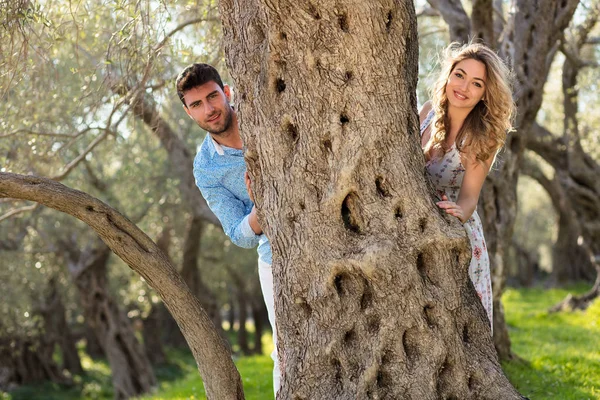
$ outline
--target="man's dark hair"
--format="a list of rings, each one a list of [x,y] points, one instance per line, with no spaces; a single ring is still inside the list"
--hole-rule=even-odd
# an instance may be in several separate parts
[[[210,81],[213,81],[219,85],[223,90],[224,86],[220,76],[216,69],[210,65],[202,63],[195,63],[186,67],[179,75],[176,80],[177,93],[184,106],[187,107],[184,100],[184,94],[189,90],[202,85]]]

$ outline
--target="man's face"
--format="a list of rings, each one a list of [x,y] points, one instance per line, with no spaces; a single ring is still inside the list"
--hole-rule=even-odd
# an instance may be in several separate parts
[[[222,90],[215,81],[210,81],[185,92],[184,96],[185,106],[184,108],[189,116],[203,129],[213,134],[218,135],[226,131],[231,127],[233,110],[229,104],[230,96],[230,89],[226,84]]]

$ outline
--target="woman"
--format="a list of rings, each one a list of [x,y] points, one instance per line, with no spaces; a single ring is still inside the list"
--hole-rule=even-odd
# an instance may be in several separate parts
[[[493,51],[481,44],[471,44],[460,47],[453,44],[448,47],[440,75],[433,89],[431,101],[426,102],[420,111],[421,131],[421,143],[426,159],[426,168],[441,200],[436,204],[450,215],[458,218],[464,225],[472,246],[472,257],[469,269],[469,275],[486,311],[492,327],[493,314],[490,266],[481,221],[476,211],[480,191],[497,153],[503,145],[507,134],[512,128],[511,123],[515,108],[509,82],[510,72],[502,61]]]

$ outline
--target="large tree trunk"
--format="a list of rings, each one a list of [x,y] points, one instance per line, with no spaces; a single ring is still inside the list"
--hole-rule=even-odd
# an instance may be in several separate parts
[[[113,387],[116,399],[124,399],[149,392],[156,383],[151,364],[143,348],[137,339],[131,323],[123,311],[119,309],[109,292],[107,277],[107,263],[111,252],[109,248],[100,241],[94,250],[79,252],[69,248],[68,266],[80,295],[81,302],[85,317],[92,328],[107,358],[111,368]]]
[[[0,172],[0,198],[11,198],[35,201],[78,218],[94,229],[105,243],[135,271],[141,275],[146,281],[160,296],[177,321],[193,354],[204,382],[207,395],[210,399],[244,399],[241,380],[226,345],[215,329],[197,299],[190,291],[168,258],[148,237],[122,215],[97,199],[48,179]]]
[[[445,220],[431,200],[431,191],[424,178],[424,159],[419,145],[416,106],[417,53],[416,21],[412,4],[389,1],[280,1],[274,2],[226,0],[221,2],[228,63],[238,91],[238,113],[260,221],[272,244],[279,354],[283,369],[283,386],[277,398],[287,399],[376,398],[443,399],[520,399],[502,372],[495,353],[486,316],[467,274],[470,250],[463,227],[455,220]]]

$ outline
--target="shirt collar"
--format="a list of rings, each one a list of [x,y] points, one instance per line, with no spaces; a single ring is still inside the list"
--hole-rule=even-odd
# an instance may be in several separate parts
[[[221,156],[225,155],[224,154],[224,151],[222,146],[216,141],[214,139],[210,133],[208,133],[209,137],[213,144],[212,153],[213,157],[215,152]]]

